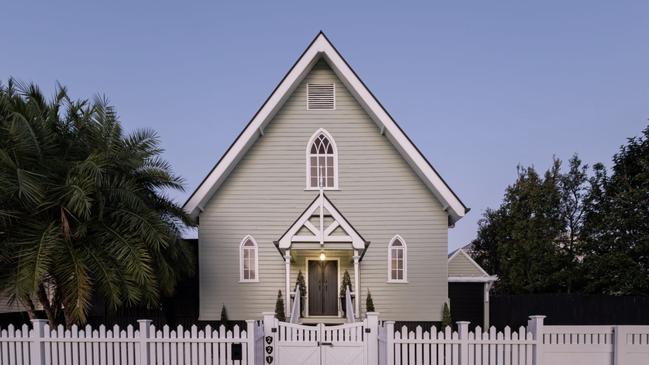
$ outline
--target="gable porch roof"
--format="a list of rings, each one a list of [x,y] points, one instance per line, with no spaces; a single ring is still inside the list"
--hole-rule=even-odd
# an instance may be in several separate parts
[[[193,218],[197,217],[209,200],[247,152],[262,135],[265,128],[318,60],[324,58],[337,76],[377,125],[379,133],[383,134],[394,146],[441,204],[449,216],[449,227],[470,211],[463,203],[393,119],[324,34],[320,32],[314,39],[264,103],[241,133],[185,203],[184,208]]]

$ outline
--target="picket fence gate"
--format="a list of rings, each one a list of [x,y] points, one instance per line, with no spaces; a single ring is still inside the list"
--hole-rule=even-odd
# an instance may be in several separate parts
[[[67,330],[62,327],[50,328],[45,320],[32,320],[32,326],[24,325],[19,328],[9,327],[0,331],[0,365],[81,365],[90,364],[107,365],[130,364],[136,365],[167,364],[269,365],[294,364],[301,358],[305,364],[413,365],[417,364],[452,365],[632,365],[649,364],[649,326],[544,326],[543,316],[531,316],[527,326],[512,330],[506,327],[501,333],[492,328],[484,331],[479,327],[469,332],[469,322],[457,322],[457,330],[417,327],[413,332],[404,327],[396,329],[393,321],[378,322],[378,313],[369,313],[365,321],[336,326],[306,326],[276,321],[273,313],[264,313],[264,321],[248,320],[244,329],[237,326],[228,331],[223,325],[218,328],[192,326],[186,329],[181,326],[173,329],[166,326],[157,329],[149,320],[140,320],[137,327],[73,327]]]

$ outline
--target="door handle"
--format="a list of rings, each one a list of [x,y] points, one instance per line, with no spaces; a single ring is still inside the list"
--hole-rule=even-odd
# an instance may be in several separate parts
[[[332,347],[334,346],[333,343],[329,342],[320,342],[319,341],[318,346],[325,346]]]

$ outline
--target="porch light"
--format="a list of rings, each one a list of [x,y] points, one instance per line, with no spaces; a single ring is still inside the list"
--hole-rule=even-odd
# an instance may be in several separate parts
[[[326,258],[326,256],[324,252],[322,250],[319,256],[320,261],[324,261]]]

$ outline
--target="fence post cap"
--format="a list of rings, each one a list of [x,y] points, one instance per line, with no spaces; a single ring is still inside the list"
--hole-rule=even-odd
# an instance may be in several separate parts
[[[153,321],[149,319],[141,319],[137,320],[138,323],[142,323],[147,324],[145,323],[150,323]]]
[[[46,319],[31,319],[30,321],[34,324],[43,324],[48,323],[48,320]]]
[[[366,315],[369,316],[376,316],[378,317],[380,313],[378,312],[366,312]]]
[[[455,322],[459,325],[469,325],[470,323],[470,321],[457,321]]]
[[[264,317],[267,316],[275,316],[275,312],[262,312],[262,314]]]
[[[544,315],[530,315],[529,318],[532,319],[543,319],[547,317]]]

